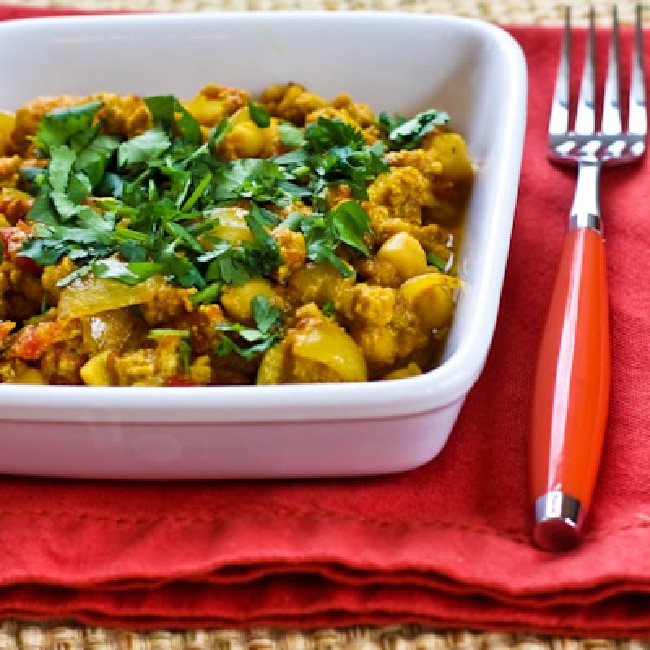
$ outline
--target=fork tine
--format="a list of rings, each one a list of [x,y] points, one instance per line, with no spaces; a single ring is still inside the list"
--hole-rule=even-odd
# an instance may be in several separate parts
[[[549,123],[549,134],[554,135],[561,135],[567,133],[569,126],[569,73],[571,41],[570,16],[570,7],[566,5],[563,37],[561,47],[561,52],[554,92]]]
[[[629,132],[635,134],[646,136],[648,127],[647,122],[646,91],[644,78],[643,43],[642,20],[642,4],[637,4],[636,8],[635,31],[635,42],[633,56],[630,87],[629,110]]]
[[[591,7],[589,13],[589,26],[588,30],[584,66],[576,115],[575,128],[575,132],[579,134],[589,134],[594,133],[595,129],[596,110],[595,103],[595,15],[594,8]]]
[[[619,66],[620,39],[619,32],[617,8],[614,4],[612,11],[612,28],[610,42],[607,74],[605,84],[601,131],[606,134],[618,134],[622,132],[620,91]]]

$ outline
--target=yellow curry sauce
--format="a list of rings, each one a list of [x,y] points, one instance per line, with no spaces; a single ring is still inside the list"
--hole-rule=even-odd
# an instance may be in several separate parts
[[[433,109],[408,118],[380,113],[342,93],[330,101],[297,84],[273,85],[255,98],[246,90],[210,84],[188,102],[171,96],[141,97],[102,93],[88,97],[65,96],[39,97],[0,121],[0,234],[2,241],[0,272],[0,382],[110,386],[177,386],[314,382],[358,382],[410,376],[435,368],[454,313],[457,286],[456,253],[474,171],[463,137],[450,129],[447,114]]]

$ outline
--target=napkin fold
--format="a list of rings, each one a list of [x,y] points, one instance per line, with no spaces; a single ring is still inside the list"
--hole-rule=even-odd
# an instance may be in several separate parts
[[[602,469],[582,545],[560,556],[543,552],[531,546],[526,453],[531,380],[535,355],[575,181],[575,173],[554,168],[545,160],[545,133],[561,35],[559,29],[534,27],[508,27],[525,51],[531,76],[528,128],[512,245],[495,336],[484,372],[470,394],[443,453],[423,467],[398,475],[330,480],[219,481],[142,483],[0,477],[0,617],[39,620],[75,619],[85,624],[134,628],[252,627],[263,626],[312,628],[326,626],[417,623],[438,627],[617,637],[650,637],[650,358],[648,257],[650,176],[647,162],[604,172],[601,204],[607,235],[611,305],[613,369],[611,407]],[[2,6],[0,19],[73,11]],[[623,54],[629,53],[631,33],[623,31]]]

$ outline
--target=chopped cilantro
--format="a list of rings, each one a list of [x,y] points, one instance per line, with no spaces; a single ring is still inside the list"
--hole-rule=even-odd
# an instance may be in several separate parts
[[[95,277],[115,279],[130,285],[135,285],[156,274],[165,270],[163,264],[148,262],[133,262],[126,264],[120,264],[101,262],[92,263],[91,269]]]
[[[209,284],[202,290],[191,296],[190,299],[193,305],[208,304],[216,303],[220,293],[222,285],[218,281],[213,283]]]
[[[380,129],[387,140],[389,149],[416,149],[423,137],[437,126],[447,124],[450,118],[446,112],[432,109],[420,113],[411,119],[407,119],[399,115],[391,116],[385,112],[379,113],[378,122]]]
[[[173,336],[186,339],[190,338],[191,334],[190,330],[182,329],[160,328],[156,328],[149,331],[148,338],[155,339],[168,336]]]
[[[45,115],[41,120],[34,142],[46,156],[53,146],[68,144],[73,140],[79,141],[79,136],[83,134],[92,134],[94,121],[97,114],[102,105],[98,100],[86,104],[69,108],[56,109]]]
[[[427,263],[431,265],[444,272],[448,271],[450,266],[451,266],[452,258],[450,257],[446,259],[439,255],[433,252],[427,252],[426,257]]]
[[[350,277],[354,275],[353,269],[336,255],[336,249],[340,243],[346,244],[366,256],[370,255],[364,239],[365,235],[370,232],[370,219],[363,207],[355,201],[350,200],[342,203],[336,208],[323,213],[314,213],[306,215],[295,213],[290,214],[284,221],[284,225],[295,231],[303,233],[307,247],[307,258],[315,262],[329,262],[345,277]]]
[[[224,118],[221,122],[211,129],[208,135],[208,146],[212,149],[218,145],[223,139],[232,129],[229,119]]]
[[[354,201],[347,201],[342,203],[335,209],[329,211],[326,215],[326,220],[328,220],[336,238],[342,242],[361,252],[366,256],[371,255],[364,241],[364,236],[370,231],[370,220],[368,215],[361,205]]]
[[[235,353],[247,359],[251,359],[256,355],[274,346],[281,337],[280,331],[282,324],[282,311],[271,303],[266,296],[258,295],[253,298],[251,302],[252,315],[257,328],[247,327],[237,323],[221,322],[215,326],[222,334],[216,350],[218,355],[223,356]],[[243,344],[237,343],[234,338],[228,336],[226,332],[235,334],[242,340]]]
[[[353,197],[360,200],[367,199],[367,183],[389,169],[383,157],[385,147],[379,141],[370,146],[366,144],[362,133],[353,126],[339,119],[331,119],[320,117],[317,122],[309,124],[305,129],[304,134],[305,143],[301,151],[288,154],[275,160],[282,165],[295,177],[302,178],[307,170],[310,174],[310,190],[313,195],[319,195],[325,187],[332,185],[346,185],[350,187]]]
[[[163,130],[154,128],[130,139],[124,142],[119,146],[118,155],[118,167],[122,168],[143,163],[148,163],[160,156],[160,154],[168,150],[171,145],[171,142],[168,136]]]
[[[181,365],[183,372],[188,372],[191,364],[192,353],[191,338],[191,334],[190,330],[165,328],[157,328],[149,331],[148,338],[155,339],[171,336],[179,338],[178,345],[178,352]]]
[[[201,142],[201,131],[199,122],[192,116],[177,98],[172,95],[163,95],[161,96],[154,96],[145,98],[145,102],[151,113],[155,124],[167,133],[178,133],[184,141],[191,145],[198,146]]]
[[[248,103],[248,108],[251,119],[258,127],[265,128],[269,127],[271,122],[269,113],[264,107],[260,105],[249,100]]]
[[[252,299],[251,303],[251,307],[254,320],[259,330],[264,334],[268,334],[279,327],[282,322],[282,310],[273,305],[267,297],[259,295]]]
[[[297,149],[303,146],[305,141],[303,133],[303,130],[289,122],[280,122],[278,127],[280,136],[281,143],[286,147],[290,149]]]
[[[281,141],[288,152],[273,158],[223,160],[214,154],[215,147],[233,130],[227,117],[203,137],[200,124],[174,95],[163,95],[144,98],[153,120],[151,128],[134,136],[119,139],[102,131],[102,102],[94,101],[80,106],[53,111],[41,119],[34,141],[47,162],[45,169],[24,170],[35,199],[28,218],[39,224],[19,253],[45,267],[68,255],[79,269],[59,282],[62,286],[81,274],[90,273],[134,285],[158,273],[173,285],[195,288],[194,304],[216,302],[223,284],[241,285],[252,277],[268,276],[284,262],[271,230],[281,221],[277,215],[298,200],[307,207],[306,214],[295,213],[285,219],[285,225],[304,236],[309,260],[332,263],[344,277],[352,276],[351,255],[369,255],[367,244],[371,221],[359,202],[367,198],[367,184],[388,169],[384,156],[386,147],[411,146],[425,133],[448,119],[445,113],[428,111],[408,120],[380,115],[379,124],[386,136],[387,145],[380,141],[368,145],[361,130],[341,120],[322,117],[302,129],[282,120],[278,124]],[[254,240],[237,243],[219,240],[213,233],[216,221],[215,208],[236,204],[249,205],[245,220]],[[352,198],[333,209],[327,209],[327,187],[347,185]],[[264,107],[250,100],[247,108],[254,123],[263,128],[270,124],[270,115]]]

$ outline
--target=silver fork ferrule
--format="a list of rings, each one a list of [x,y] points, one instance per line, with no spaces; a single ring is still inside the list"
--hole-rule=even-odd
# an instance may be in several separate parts
[[[579,161],[578,174],[573,203],[569,217],[568,230],[579,228],[589,228],[601,233],[601,220],[599,202],[599,178],[601,166],[600,161],[587,159]]]
[[[538,497],[535,502],[535,523],[533,531],[533,539],[540,548],[550,551],[568,550],[577,544],[583,523],[585,514],[584,509],[580,501],[571,495],[558,491],[552,491]]]

